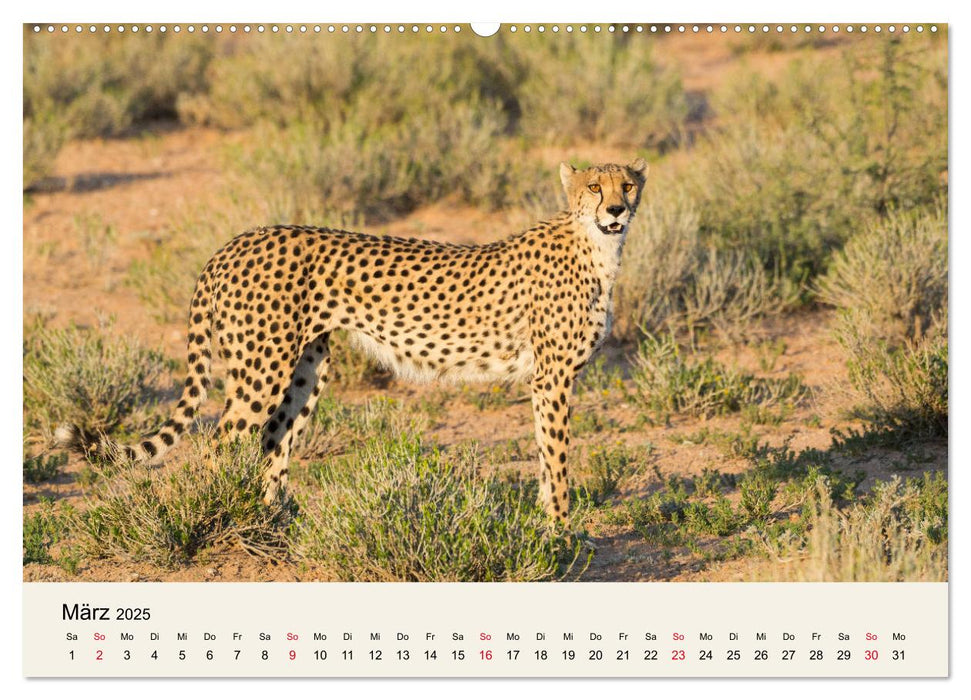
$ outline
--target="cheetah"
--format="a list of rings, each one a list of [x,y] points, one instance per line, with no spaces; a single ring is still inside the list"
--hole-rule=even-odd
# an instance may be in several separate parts
[[[227,362],[226,399],[220,425],[228,438],[259,430],[265,460],[265,499],[270,503],[286,487],[290,454],[326,383],[330,361],[328,341],[332,332],[344,328],[365,352],[403,378],[418,381],[527,381],[531,388],[536,438],[540,455],[540,498],[550,518],[564,523],[569,510],[567,470],[570,399],[577,374],[608,337],[612,318],[612,295],[627,232],[640,201],[648,171],[647,163],[641,158],[628,165],[607,164],[579,170],[563,162],[559,171],[569,208],[515,236],[485,245],[461,245],[293,225],[256,228],[234,237],[210,259],[198,279],[190,305],[188,332],[188,375],[175,412],[153,436],[133,445],[119,445],[103,437],[93,440],[72,426],[58,430],[61,444],[89,453],[124,454],[135,461],[157,462],[191,425],[211,385],[211,363],[214,344]]]

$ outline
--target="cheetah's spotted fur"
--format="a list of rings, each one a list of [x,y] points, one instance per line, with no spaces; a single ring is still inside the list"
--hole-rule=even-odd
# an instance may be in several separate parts
[[[213,256],[200,275],[191,303],[188,336],[188,373],[183,394],[173,415],[154,436],[130,447],[104,440],[91,444],[74,429],[60,431],[61,441],[92,451],[122,450],[136,460],[158,460],[191,425],[209,387],[213,339],[228,362],[225,409],[220,424],[229,437],[260,429],[268,463],[265,473],[268,501],[287,483],[289,455],[325,384],[329,365],[328,336],[337,329],[349,330],[369,354],[405,377],[420,380],[525,380],[531,383],[536,437],[540,452],[541,497],[550,515],[564,521],[569,507],[566,463],[569,440],[569,404],[575,377],[608,335],[611,321],[611,297],[627,230],[641,197],[648,165],[641,158],[627,166],[609,164],[580,170],[561,164],[560,173],[570,209],[507,240],[480,246],[458,245],[299,226],[261,228],[238,235]]]

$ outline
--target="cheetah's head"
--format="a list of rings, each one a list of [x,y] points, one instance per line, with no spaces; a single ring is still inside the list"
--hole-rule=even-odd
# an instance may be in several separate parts
[[[626,233],[640,200],[649,167],[641,157],[628,165],[606,164],[579,170],[564,162],[560,167],[560,176],[568,201],[570,210],[580,223],[593,224],[603,234],[609,236],[621,236]]]

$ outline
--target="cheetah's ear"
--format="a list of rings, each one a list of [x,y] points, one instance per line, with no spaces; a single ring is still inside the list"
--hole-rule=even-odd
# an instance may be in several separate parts
[[[642,158],[639,157],[627,166],[630,171],[638,177],[639,177],[642,182],[646,181],[649,170],[649,164]]]
[[[568,190],[573,177],[576,172],[576,168],[565,162],[560,163],[560,176],[563,187]]]

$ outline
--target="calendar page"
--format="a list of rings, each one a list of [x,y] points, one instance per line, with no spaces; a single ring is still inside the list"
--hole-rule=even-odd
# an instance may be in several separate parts
[[[142,23],[23,24],[23,675],[30,678],[365,677],[821,677],[943,678],[949,676],[948,357],[948,26],[943,23]]]

